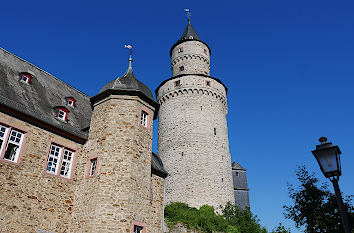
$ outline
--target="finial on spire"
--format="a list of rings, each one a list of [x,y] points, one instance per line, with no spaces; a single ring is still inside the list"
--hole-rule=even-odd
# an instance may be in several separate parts
[[[190,9],[184,9],[184,10],[186,13],[188,19],[188,23],[190,23],[191,19],[191,14]]]
[[[128,48],[130,53],[128,54],[130,54],[129,59],[129,66],[131,69],[132,65],[132,61],[133,61],[132,57],[133,53],[133,49],[132,45],[124,45],[124,48]]]

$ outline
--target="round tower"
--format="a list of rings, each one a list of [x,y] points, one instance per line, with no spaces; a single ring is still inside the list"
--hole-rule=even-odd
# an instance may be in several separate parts
[[[231,163],[229,148],[227,122],[226,118],[227,112],[227,103],[226,99],[227,89],[221,81],[210,76],[210,47],[200,39],[189,21],[181,38],[172,47],[170,51],[171,60],[172,78],[162,82],[156,90],[157,101],[160,105],[158,127],[158,152],[169,175],[166,180],[166,203],[177,202],[184,202],[196,208],[206,204],[213,206],[218,209],[220,205],[225,205],[228,201],[234,203]]]

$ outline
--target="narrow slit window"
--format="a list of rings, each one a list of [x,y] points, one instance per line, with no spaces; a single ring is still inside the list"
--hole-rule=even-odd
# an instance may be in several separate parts
[[[145,127],[149,126],[148,125],[148,113],[147,113],[144,111],[142,111],[141,114],[141,125]]]
[[[179,69],[180,71],[184,71],[184,66],[180,66]]]
[[[90,169],[89,176],[94,176],[96,173],[97,169],[98,159],[96,158],[94,158],[90,160]]]
[[[210,81],[206,81],[206,86],[211,86],[210,83],[211,85]]]
[[[176,87],[181,85],[180,80],[176,80],[178,81],[175,81],[175,85]]]
[[[214,128],[214,135],[216,135],[216,128]]]

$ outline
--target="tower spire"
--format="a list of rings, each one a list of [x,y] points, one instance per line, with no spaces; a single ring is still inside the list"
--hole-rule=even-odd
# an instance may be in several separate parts
[[[191,14],[190,9],[184,9],[184,10],[186,13],[188,21],[188,24],[190,24],[191,18]]]

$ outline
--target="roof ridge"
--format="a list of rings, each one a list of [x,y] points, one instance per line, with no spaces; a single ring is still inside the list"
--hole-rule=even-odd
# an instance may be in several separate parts
[[[51,74],[35,65],[28,61],[12,53],[5,49],[0,46],[0,49],[20,60],[27,63],[40,71],[48,75],[49,75],[55,79],[63,83],[69,87],[75,90],[76,91],[77,91],[85,96],[88,96],[86,97],[90,98],[90,96],[86,94],[74,87],[60,79]]]

